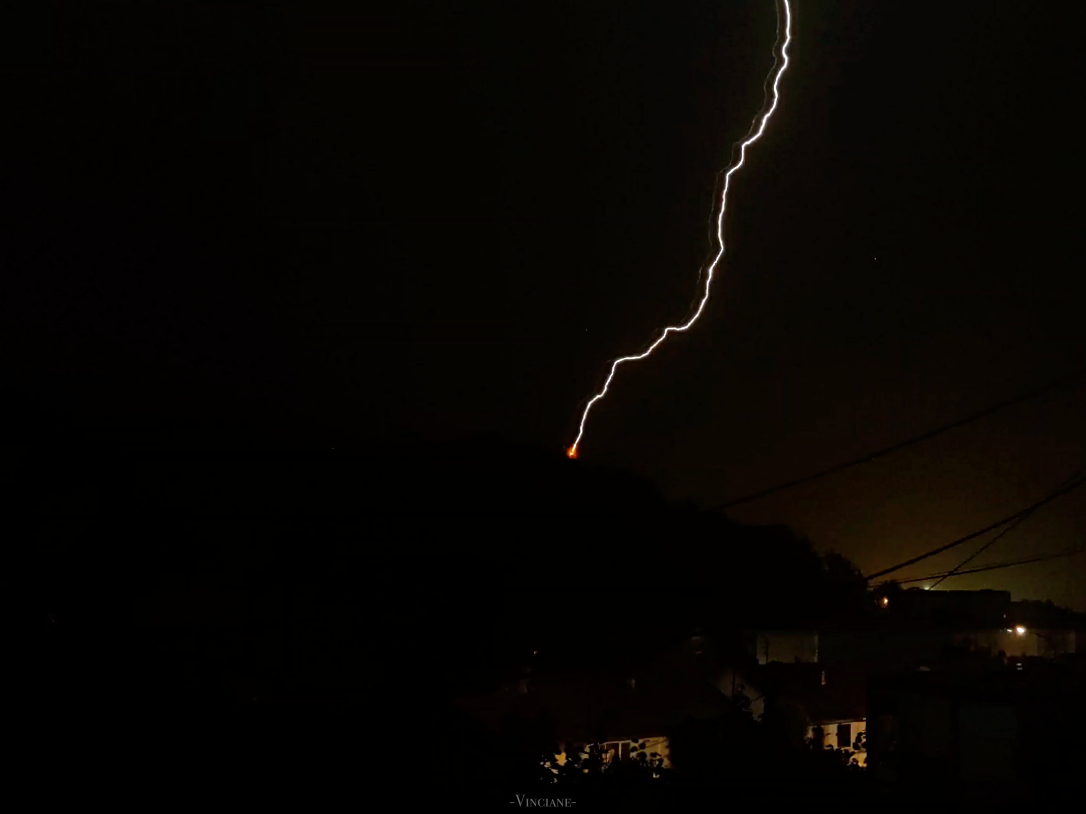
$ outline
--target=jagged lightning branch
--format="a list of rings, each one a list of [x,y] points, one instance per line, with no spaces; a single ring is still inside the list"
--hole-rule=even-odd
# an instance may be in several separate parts
[[[580,420],[579,430],[575,440],[566,452],[570,458],[576,458],[589,412],[594,404],[605,396],[620,364],[645,359],[673,332],[683,332],[689,329],[699,318],[709,297],[714,272],[724,255],[725,249],[723,229],[728,188],[731,176],[744,164],[746,148],[760,138],[770,117],[776,109],[779,97],[779,82],[789,63],[787,50],[791,37],[791,14],[788,0],[782,0],[785,14],[784,39],[780,49],[781,63],[773,81],[773,98],[769,109],[764,113],[756,130],[741,143],[739,161],[726,172],[717,224],[718,253],[709,266],[705,280],[704,293],[693,316],[683,325],[666,327],[662,333],[643,353],[619,358],[613,362],[602,390],[591,398],[586,405]]]

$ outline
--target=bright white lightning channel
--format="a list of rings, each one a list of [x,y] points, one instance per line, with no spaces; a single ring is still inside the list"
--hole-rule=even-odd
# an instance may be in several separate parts
[[[719,213],[717,219],[717,235],[719,251],[709,266],[706,274],[704,292],[695,312],[685,324],[666,327],[660,336],[642,353],[618,358],[612,364],[603,388],[587,402],[581,417],[577,437],[567,451],[569,458],[575,458],[583,435],[587,416],[593,405],[605,396],[619,366],[623,363],[645,359],[672,333],[686,331],[698,320],[710,295],[710,288],[715,270],[724,256],[725,249],[723,229],[730,178],[744,164],[747,147],[759,139],[762,135],[769,119],[777,107],[779,96],[779,82],[789,63],[787,50],[791,37],[790,25],[791,21],[789,0],[782,0],[785,14],[784,37],[780,47],[781,64],[778,69],[775,63],[776,74],[772,83],[773,97],[770,107],[762,116],[756,130],[740,145],[740,157],[738,162],[726,172]]]

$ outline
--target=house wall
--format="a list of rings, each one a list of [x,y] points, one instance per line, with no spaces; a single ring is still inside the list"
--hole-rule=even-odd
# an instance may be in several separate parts
[[[664,768],[670,768],[669,743],[667,737],[649,737],[638,740],[609,741],[601,745],[603,749],[605,762],[609,762],[617,757],[634,755],[633,747],[639,743],[644,743],[645,747],[641,751],[651,756],[656,754],[663,759]],[[559,766],[564,766],[568,757],[565,751],[555,755],[556,761]]]
[[[758,631],[754,637],[755,654],[760,665],[773,662],[796,663],[794,662],[814,663],[819,661],[819,635],[817,631]]]
[[[824,745],[827,747],[848,749],[862,766],[866,764],[866,751],[856,752],[851,748],[856,738],[861,732],[866,732],[866,720],[856,720],[831,723],[824,723],[820,725],[823,731]],[[838,730],[847,725],[850,730],[844,742],[840,742],[839,737],[845,733]],[[809,727],[808,738],[814,738],[817,725]]]

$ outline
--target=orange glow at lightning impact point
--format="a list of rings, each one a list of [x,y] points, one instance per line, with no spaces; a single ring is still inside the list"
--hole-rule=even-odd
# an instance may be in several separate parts
[[[725,248],[723,230],[728,191],[731,177],[744,164],[747,147],[761,137],[769,119],[777,107],[779,96],[779,82],[789,63],[787,49],[791,39],[791,16],[789,0],[782,0],[785,16],[784,35],[783,42],[778,38],[780,44],[780,65],[778,70],[775,54],[774,67],[776,71],[772,86],[773,98],[769,108],[759,120],[756,116],[757,129],[752,125],[753,133],[740,144],[740,160],[726,172],[717,224],[718,253],[708,267],[703,294],[692,317],[684,324],[666,327],[662,333],[643,353],[619,358],[613,362],[602,390],[588,401],[581,416],[578,433],[574,442],[567,450],[567,456],[571,459],[577,458],[579,445],[584,434],[585,422],[592,406],[606,394],[620,364],[645,359],[673,332],[686,332],[700,316],[709,297],[711,285],[715,270],[724,256]]]

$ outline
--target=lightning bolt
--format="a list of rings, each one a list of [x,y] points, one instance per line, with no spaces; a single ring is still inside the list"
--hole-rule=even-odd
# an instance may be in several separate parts
[[[788,0],[782,0],[785,15],[784,36],[782,43],[779,35],[773,51],[780,45],[781,65],[777,67],[776,52],[771,75],[776,70],[772,86],[773,97],[770,105],[759,121],[756,115],[749,135],[740,145],[739,161],[726,172],[717,223],[717,237],[719,251],[708,267],[703,294],[693,315],[684,324],[666,327],[658,338],[642,353],[618,358],[612,364],[603,388],[588,401],[581,416],[578,433],[573,443],[567,450],[568,458],[576,458],[581,440],[584,434],[586,419],[592,407],[606,395],[620,364],[646,359],[672,333],[685,332],[698,320],[709,298],[714,273],[725,253],[724,235],[723,231],[729,185],[732,175],[744,165],[747,148],[761,137],[768,121],[777,107],[779,96],[779,82],[789,63],[787,49],[791,39],[791,12]]]

